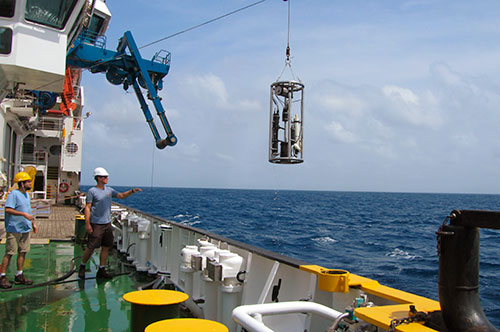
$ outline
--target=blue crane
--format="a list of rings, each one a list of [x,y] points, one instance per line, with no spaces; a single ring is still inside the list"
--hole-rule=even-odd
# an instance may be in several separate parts
[[[177,143],[177,139],[172,130],[166,117],[158,92],[163,86],[163,79],[168,73],[170,66],[170,53],[164,50],[157,52],[151,60],[143,59],[130,31],[126,32],[120,39],[116,51],[106,50],[106,38],[87,30],[82,32],[70,46],[67,53],[67,65],[88,70],[92,73],[106,73],[107,80],[113,85],[122,85],[125,90],[132,86],[138,99],[147,122],[153,134],[157,148],[162,149],[168,146],[173,146]],[[166,137],[162,139],[155,124],[148,105],[142,91],[141,87],[147,90],[147,98],[152,101],[166,133]]]

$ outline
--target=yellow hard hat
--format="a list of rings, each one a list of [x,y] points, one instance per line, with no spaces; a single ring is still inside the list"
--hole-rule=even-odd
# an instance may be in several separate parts
[[[14,183],[17,183],[23,181],[30,181],[32,180],[28,173],[24,172],[19,172],[15,175],[14,179]]]

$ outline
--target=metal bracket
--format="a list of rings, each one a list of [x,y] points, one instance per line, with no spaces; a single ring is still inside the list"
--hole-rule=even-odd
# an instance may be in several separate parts
[[[221,282],[222,280],[222,265],[218,263],[214,259],[208,258],[207,259],[207,263],[206,267],[207,269],[208,277],[214,281]]]

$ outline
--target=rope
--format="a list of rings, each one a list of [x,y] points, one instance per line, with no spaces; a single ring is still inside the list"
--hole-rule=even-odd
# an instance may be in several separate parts
[[[160,39],[147,44],[140,47],[137,49],[141,49],[147,47],[165,40],[176,36],[195,29],[200,27],[211,23],[231,15],[249,8],[257,5],[266,1],[267,0],[261,0],[256,2],[228,13],[225,14],[210,20],[197,25],[191,27],[181,31],[162,38]]]

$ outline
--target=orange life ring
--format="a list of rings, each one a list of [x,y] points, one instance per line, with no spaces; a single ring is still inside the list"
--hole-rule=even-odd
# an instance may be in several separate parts
[[[69,187],[69,185],[68,184],[63,182],[64,183],[60,183],[59,187],[59,191],[62,193],[64,193],[68,191]]]

